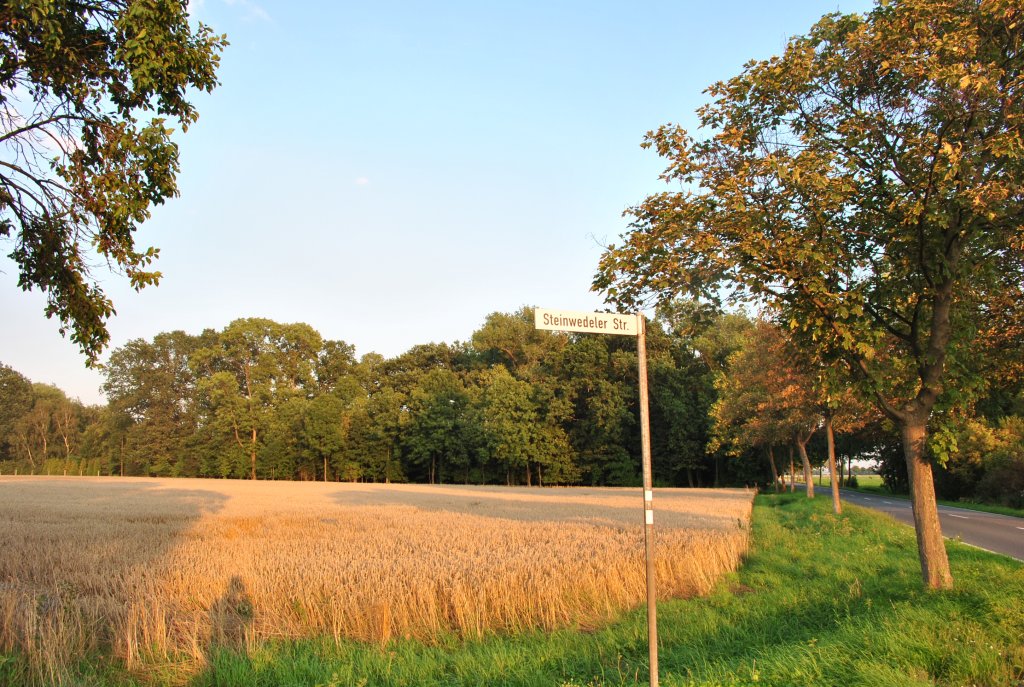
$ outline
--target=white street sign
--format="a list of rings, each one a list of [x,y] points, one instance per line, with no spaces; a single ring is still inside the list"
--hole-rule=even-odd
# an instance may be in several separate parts
[[[636,315],[626,314],[584,312],[535,308],[535,329],[638,336],[638,320]]]

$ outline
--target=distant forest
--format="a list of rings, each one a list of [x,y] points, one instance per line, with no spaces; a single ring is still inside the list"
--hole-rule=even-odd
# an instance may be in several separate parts
[[[635,338],[537,331],[531,307],[516,312],[491,314],[466,343],[423,343],[392,359],[371,353],[357,359],[352,345],[325,339],[308,324],[282,324],[266,319],[238,319],[220,331],[158,333],[151,341],[136,339],[113,351],[104,367],[107,406],[86,406],[52,386],[36,383],[0,364],[0,470],[3,474],[114,475],[306,480],[541,485],[639,485],[640,478],[637,359]],[[856,459],[874,460],[891,488],[906,488],[906,470],[899,439],[889,422],[855,398],[817,402],[813,392],[816,371],[786,341],[784,328],[740,314],[707,311],[683,301],[663,308],[647,329],[654,483],[663,486],[789,485],[795,468],[819,466],[825,457],[825,420],[833,426],[840,466]],[[948,457],[936,478],[941,497],[979,499],[1019,506],[1024,498],[1024,395],[1020,382],[993,385],[973,409],[937,437]]]

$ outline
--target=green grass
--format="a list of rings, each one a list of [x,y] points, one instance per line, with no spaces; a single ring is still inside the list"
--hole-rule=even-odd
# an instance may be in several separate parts
[[[1024,566],[1013,560],[950,542],[948,546],[956,587],[947,593],[923,591],[912,530],[880,514],[850,506],[841,518],[830,514],[830,499],[790,495],[757,497],[752,549],[742,570],[724,580],[709,598],[659,603],[661,684],[667,687],[844,686],[884,687],[978,685],[1020,685],[1024,679]],[[282,641],[267,644],[248,654],[222,650],[211,652],[208,669],[184,683],[190,687],[400,685],[467,685],[604,687],[647,684],[646,616],[641,610],[606,628],[591,632],[571,630],[492,638],[476,642],[449,641],[430,648],[406,641],[381,648],[321,641]],[[126,676],[108,670],[104,681],[82,680],[81,685],[127,685]],[[149,685],[180,684],[171,676],[149,681]]]
[[[856,476],[858,483],[861,487],[882,487],[883,485],[882,476],[875,474],[864,474]]]

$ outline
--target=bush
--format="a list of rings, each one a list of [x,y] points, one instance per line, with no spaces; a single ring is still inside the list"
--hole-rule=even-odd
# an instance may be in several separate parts
[[[954,432],[956,449],[951,452],[945,464],[939,465],[935,471],[936,492],[939,497],[948,500],[970,500],[976,493],[980,481],[985,472],[984,461],[1000,444],[998,430],[982,419],[968,419]]]
[[[992,465],[986,472],[978,486],[977,493],[977,498],[983,502],[998,504],[1014,508],[1024,508],[1024,459],[1001,458],[992,461]]]
[[[994,433],[996,441],[992,449],[983,459],[983,474],[977,486],[976,497],[981,501],[999,504],[1015,508],[1024,508],[1024,418],[1014,416],[1002,419]]]

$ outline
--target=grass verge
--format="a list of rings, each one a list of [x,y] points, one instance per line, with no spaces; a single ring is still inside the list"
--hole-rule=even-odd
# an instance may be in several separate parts
[[[882,687],[940,685],[1020,685],[1024,680],[1024,566],[1010,559],[948,542],[956,589],[944,593],[922,590],[913,531],[880,514],[850,506],[841,518],[831,515],[827,498],[810,501],[798,495],[758,496],[755,506],[752,550],[742,570],[724,579],[709,598],[659,603],[661,684],[670,687],[726,687],[838,685]],[[202,673],[188,677],[177,673],[134,679],[96,660],[75,685],[186,685],[190,687],[394,685],[469,685],[597,687],[647,684],[646,625],[644,611],[636,611],[615,624],[593,631],[568,630],[491,638],[474,642],[444,641],[434,647],[400,641],[383,648],[328,641],[282,641],[242,650],[213,650]],[[0,659],[0,684],[13,679],[17,662]]]

